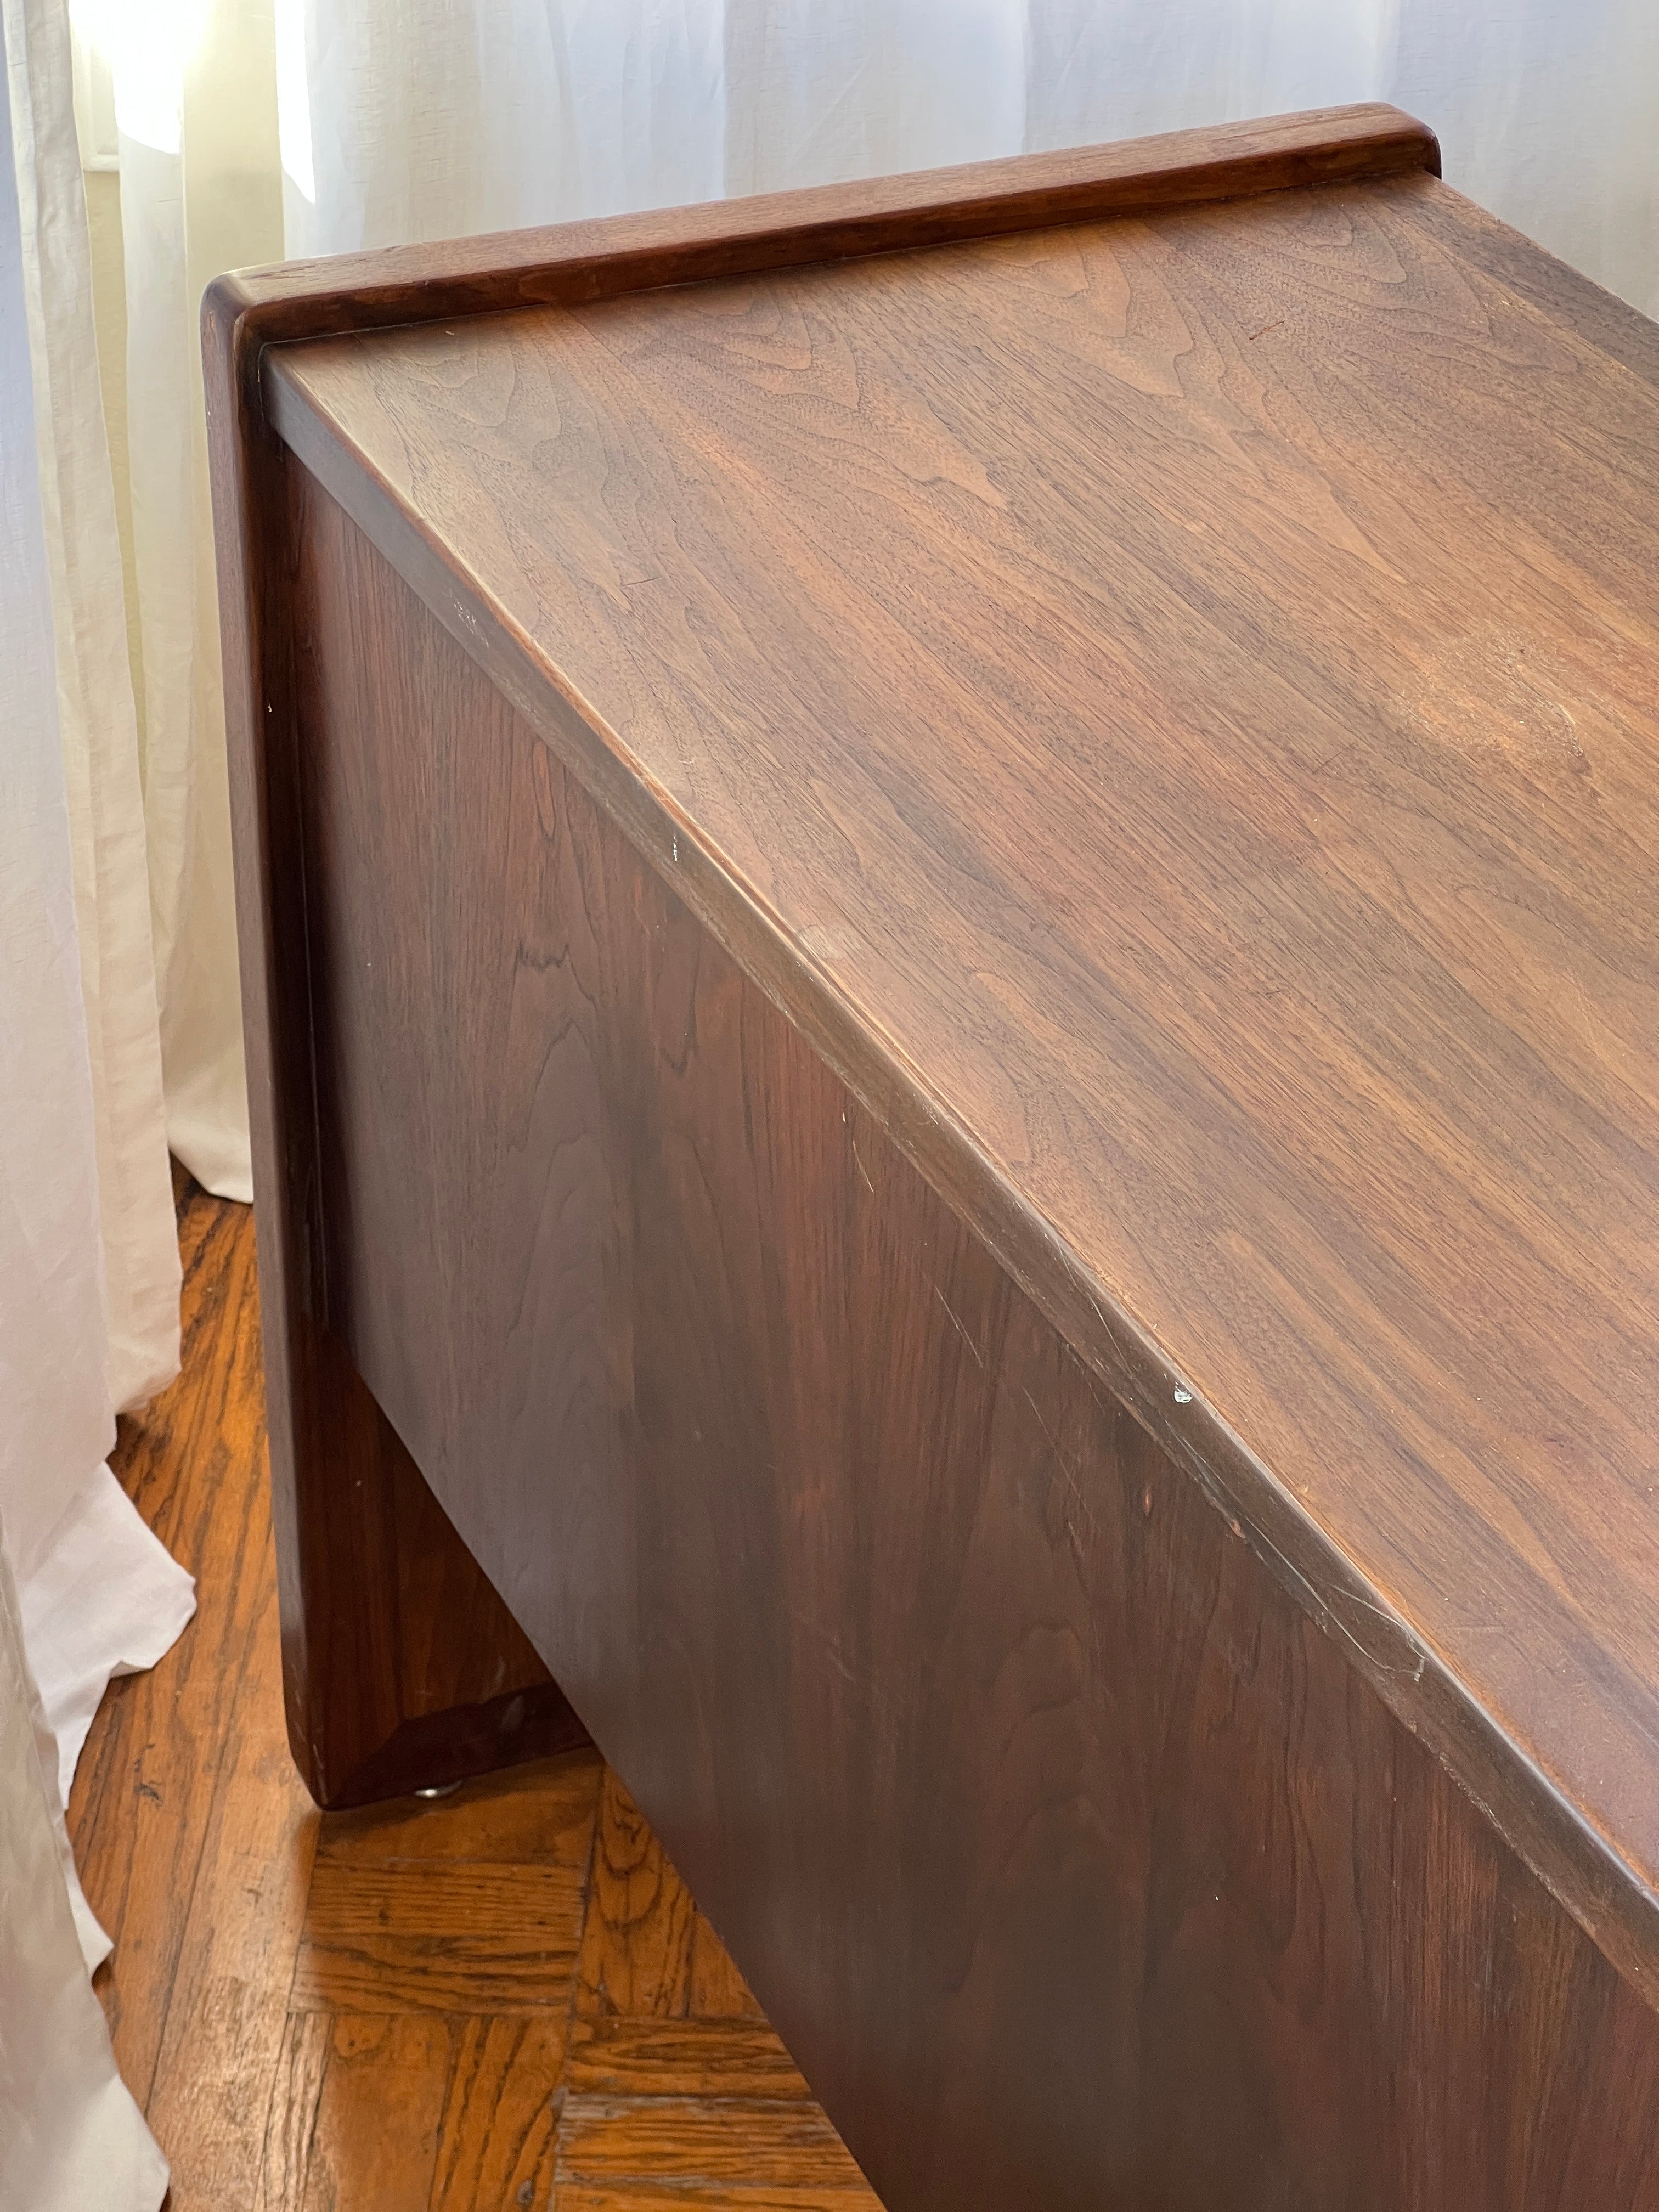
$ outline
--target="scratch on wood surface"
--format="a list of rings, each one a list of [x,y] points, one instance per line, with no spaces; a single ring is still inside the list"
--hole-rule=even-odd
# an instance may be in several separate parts
[[[942,1305],[949,1319],[961,1337],[977,1364],[983,1371],[985,1362],[973,1338],[943,1293],[936,1281],[930,1284],[934,1295]]]
[[[1091,1508],[1079,1485],[1076,1471],[1068,1464],[1066,1457],[1044,1419],[1037,1402],[1029,1389],[1022,1385],[1022,1391],[1048,1445],[1066,1492],[1086,1524],[1089,1539],[1092,1542],[1098,1538],[1098,1526]],[[1070,1533],[1069,1519],[1066,1525]]]

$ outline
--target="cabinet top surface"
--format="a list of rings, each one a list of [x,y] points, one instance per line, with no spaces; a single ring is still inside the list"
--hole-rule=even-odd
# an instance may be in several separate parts
[[[480,319],[309,342],[279,356],[283,384],[437,548],[462,593],[492,609],[721,868],[1127,1315],[1649,1886],[1659,1864],[1659,334],[1428,177],[1407,175]]]

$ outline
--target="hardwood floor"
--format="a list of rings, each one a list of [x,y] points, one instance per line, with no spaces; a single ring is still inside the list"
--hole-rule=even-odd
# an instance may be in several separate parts
[[[319,1814],[292,1769],[283,1722],[252,1214],[179,1182],[185,1279],[183,1372],[138,1420],[123,1421],[114,1468],[153,1528],[199,1579],[198,1618],[159,1668],[111,1686],[80,1764],[69,1819],[88,1897],[117,1943],[98,1980],[123,2071],[173,2166],[171,2212],[650,2212],[650,2208],[728,2205],[752,2212],[880,2212],[876,2200],[621,1785],[591,1751],[497,1775],[433,1803],[407,1799],[344,1814]]]

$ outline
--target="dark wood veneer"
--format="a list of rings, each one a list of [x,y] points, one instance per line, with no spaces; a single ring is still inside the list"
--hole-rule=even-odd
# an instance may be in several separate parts
[[[323,1497],[336,1486],[336,1470],[315,1461],[323,1436],[365,1433],[320,1327],[327,1297],[320,1270],[309,976],[303,951],[306,865],[295,778],[284,511],[289,466],[267,408],[265,362],[272,344],[345,330],[368,331],[441,313],[449,322],[532,301],[591,299],[665,283],[996,232],[1109,210],[1157,207],[1328,179],[1439,166],[1433,137],[1390,107],[1333,110],[890,179],[230,274],[208,288],[202,315],[226,686],[251,1123],[258,1187],[274,1498],[283,1573],[285,1666],[295,1758],[322,1802],[346,1802],[366,1786],[358,1769],[385,1714],[365,1728],[335,1702],[353,1696],[342,1668],[325,1692],[329,1645],[365,1632],[360,1620],[331,1627],[341,1590],[381,1587],[372,1562],[355,1557],[347,1531],[331,1532]],[[520,1664],[511,1633],[502,1629],[507,1664]],[[483,633],[464,607],[453,617]]]
[[[659,1828],[854,2149],[893,2202],[1536,2207],[1654,2201],[1659,1809],[1650,1209],[1659,1179],[1650,886],[1658,841],[1659,655],[1642,585],[1659,486],[1659,333],[1445,190],[1422,127],[1375,108],[221,282],[205,310],[292,1734],[313,1790],[355,1795],[499,1755],[500,1698],[533,1690],[538,1728],[574,1728],[545,1662]],[[476,1621],[445,1696],[390,1592],[465,1588]],[[374,1580],[376,1533],[398,1526],[404,1563]]]
[[[647,289],[1026,230],[1109,215],[1136,214],[1288,188],[1441,168],[1437,140],[1419,122],[1381,103],[1316,110],[1090,147],[550,227],[282,264],[219,278],[204,302],[210,347],[234,342],[238,372],[255,374],[263,347],[284,341],[491,313],[529,305],[573,304]]]
[[[1659,2148],[1659,2023],[1205,1495],[1122,1408],[836,1078],[604,817],[325,493],[307,492],[295,531],[308,836],[325,888],[311,919],[334,1319],[469,1543],[641,1802],[872,2183],[891,2206],[1135,2206],[1540,2212],[1650,2203]]]

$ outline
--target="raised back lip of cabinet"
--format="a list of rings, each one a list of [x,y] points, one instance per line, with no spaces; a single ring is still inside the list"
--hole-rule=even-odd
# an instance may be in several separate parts
[[[1587,1792],[1547,1762],[1427,1621],[1400,1602],[1388,1575],[1357,1564],[1339,1527],[1307,1507],[1285,1468],[1267,1465],[1168,1346],[1052,1223],[978,1133],[772,903],[764,889],[673,793],[307,388],[299,348],[309,341],[553,307],[1126,216],[1147,216],[1304,188],[1438,179],[1439,149],[1431,131],[1391,107],[1368,105],[807,191],[241,272],[217,279],[204,306],[246,1012],[271,1396],[273,1455],[290,1449],[283,1407],[290,1318],[322,1297],[313,1253],[310,1084],[303,982],[283,972],[270,920],[268,862],[286,803],[270,741],[290,716],[281,456],[288,448],[341,505],[748,975],[779,1005],[1094,1370],[1216,1504],[1407,1728],[1431,1749],[1608,1959],[1659,2006],[1659,1907],[1652,1833],[1609,1832]],[[1575,311],[1597,319],[1596,343],[1659,385],[1659,356],[1629,312],[1482,216],[1486,265],[1523,289],[1571,283]],[[1639,1709],[1610,1714],[1621,1747],[1652,1741]],[[1462,220],[1475,213],[1437,184],[1431,188]],[[1659,1684],[1641,1682],[1642,1705],[1659,1715]]]

